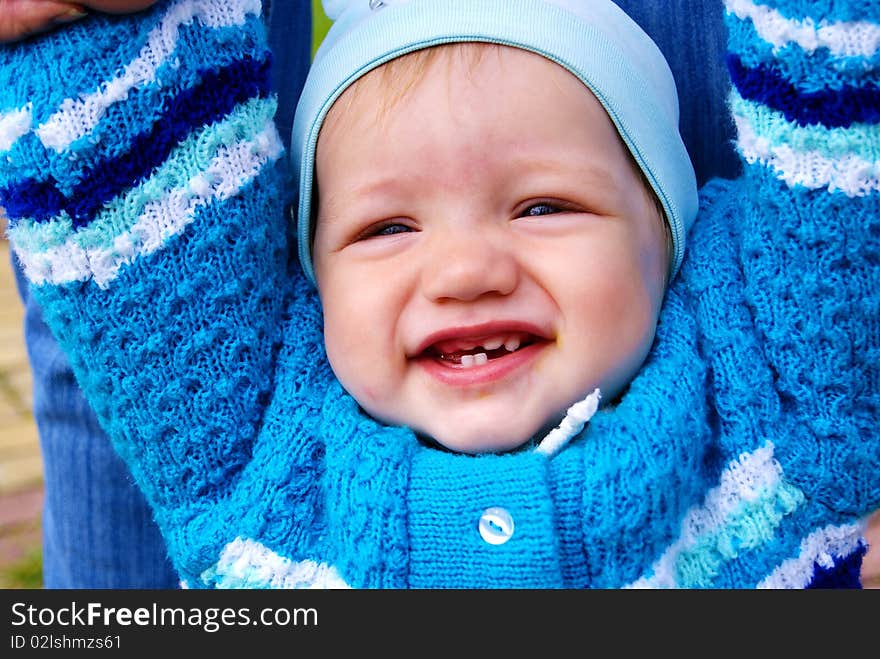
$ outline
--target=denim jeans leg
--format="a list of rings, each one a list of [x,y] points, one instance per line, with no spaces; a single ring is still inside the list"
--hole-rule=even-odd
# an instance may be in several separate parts
[[[616,0],[617,4],[645,30],[657,44],[668,61],[677,85],[680,110],[680,131],[693,163],[699,185],[714,176],[735,177],[739,170],[739,163],[733,147],[734,129],[727,108],[728,73],[725,65],[726,29],[723,20],[723,0]]]
[[[151,589],[176,587],[179,582],[166,555],[165,545],[143,496],[134,484],[127,468],[115,452],[76,383],[66,358],[43,321],[39,306],[27,289],[23,273],[13,255],[13,267],[25,310],[24,334],[33,377],[33,412],[38,432],[44,469],[43,540],[43,582],[45,588],[134,588]]]
[[[301,92],[311,59],[312,22],[311,9],[311,0],[263,0],[264,15],[268,28],[269,45],[273,54],[272,77],[273,85],[279,100],[276,122],[285,148],[289,150],[292,125],[297,102]]]
[[[281,163],[285,177],[284,192],[285,211],[290,218],[296,201],[296,190],[290,165],[290,148],[291,132],[297,103],[311,62],[312,48],[312,0],[263,0],[263,12],[268,30],[269,45],[273,55],[272,82],[278,98],[278,108],[276,114],[276,124],[286,151]],[[295,259],[297,251],[294,245],[290,255]]]

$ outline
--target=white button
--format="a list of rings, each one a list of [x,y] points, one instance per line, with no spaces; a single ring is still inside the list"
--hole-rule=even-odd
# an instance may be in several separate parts
[[[499,507],[490,507],[484,511],[479,520],[479,531],[483,539],[488,543],[494,545],[499,545],[508,541],[512,536],[514,532],[514,522],[512,517],[506,509]]]

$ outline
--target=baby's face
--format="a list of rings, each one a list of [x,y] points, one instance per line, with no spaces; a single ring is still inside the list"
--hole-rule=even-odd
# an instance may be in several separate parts
[[[510,450],[554,427],[571,405],[599,386],[604,402],[613,399],[636,373],[652,344],[668,261],[662,221],[604,110],[584,85],[564,69],[539,56],[510,48],[487,50],[478,60],[453,50],[431,63],[414,85],[391,104],[383,107],[388,81],[373,73],[346,103],[337,103],[324,125],[317,149],[318,213],[313,253],[316,277],[324,310],[327,355],[339,380],[368,413],[385,422],[406,425],[450,449],[470,453]]]

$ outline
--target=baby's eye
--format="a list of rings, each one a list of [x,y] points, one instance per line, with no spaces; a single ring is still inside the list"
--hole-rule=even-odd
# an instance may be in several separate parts
[[[403,233],[411,232],[415,229],[407,225],[399,222],[388,222],[383,224],[377,224],[367,228],[357,235],[356,242],[370,239],[378,237],[385,237]]]
[[[566,212],[570,209],[561,204],[548,202],[534,203],[523,208],[518,217],[536,217]]]
[[[409,227],[402,224],[388,224],[380,228],[371,234],[374,236],[388,236],[411,231],[413,230]]]

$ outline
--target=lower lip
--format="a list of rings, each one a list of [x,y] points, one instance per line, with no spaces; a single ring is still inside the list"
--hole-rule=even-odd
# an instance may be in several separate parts
[[[534,360],[540,352],[547,344],[542,342],[532,344],[500,358],[489,360],[484,364],[467,367],[446,363],[434,358],[420,358],[416,361],[431,377],[447,385],[461,387],[477,385],[484,385],[501,380]]]

